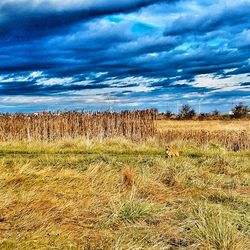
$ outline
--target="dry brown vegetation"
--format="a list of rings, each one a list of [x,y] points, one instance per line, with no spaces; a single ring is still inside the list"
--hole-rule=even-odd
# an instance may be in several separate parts
[[[250,243],[250,163],[249,123],[235,121],[229,124],[224,121],[205,122],[193,121],[158,121],[158,133],[155,133],[155,113],[151,111],[137,112],[119,114],[115,113],[96,114],[92,117],[87,117],[82,129],[79,129],[80,119],[77,113],[68,114],[64,113],[62,117],[46,113],[38,116],[34,115],[29,120],[26,115],[16,116],[6,115],[1,117],[0,172],[0,249],[16,249],[20,250],[45,249],[128,250],[146,249],[167,250],[179,249],[210,250],[247,250]],[[180,153],[180,157],[165,158],[166,141],[170,148],[176,148]],[[45,123],[45,127],[37,127]],[[120,132],[120,137],[114,138]]]
[[[0,114],[0,141],[12,141],[16,140],[23,141],[44,141],[48,142],[59,141],[63,139],[81,138],[86,139],[97,138],[102,139],[116,137],[124,137],[136,141],[145,140],[150,137],[156,137],[160,141],[167,143],[176,140],[193,140],[201,144],[205,144],[211,142],[219,143],[234,151],[242,150],[250,148],[250,122],[247,120],[238,120],[220,121],[222,120],[206,121],[157,120],[157,114],[156,110],[152,110],[113,112],[75,112],[53,113],[46,112],[35,114]]]
[[[164,145],[154,140],[142,143],[133,143],[121,138],[103,141],[73,140],[54,143],[22,142],[5,142],[0,145],[0,249],[125,249],[197,249],[246,250],[250,239],[250,204],[249,200],[250,172],[250,151],[234,152],[228,151],[222,146],[211,144],[201,145],[189,142],[175,141],[171,145],[181,151],[180,158],[165,159]]]
[[[143,139],[143,138],[154,135],[156,131],[155,125],[156,117],[156,110],[151,110],[133,111],[111,112],[73,112],[53,113],[47,112],[35,114],[0,114],[0,141],[18,140],[41,141],[56,141],[67,138],[108,138],[118,136],[123,136],[135,140]]]
[[[241,150],[250,149],[250,121],[244,120],[222,121],[218,120],[210,121],[173,121],[161,120],[157,122],[157,127],[159,131],[160,140],[167,142],[170,142],[177,139],[180,140],[188,141],[192,140],[201,144],[205,144],[210,142],[219,143],[231,150],[237,151]]]
[[[245,120],[243,119],[239,120],[233,119],[235,120],[209,120],[205,121],[193,120],[161,120],[157,121],[157,128],[162,132],[166,131],[170,129],[187,130],[187,129],[198,130],[203,130],[216,131],[220,130],[227,131],[240,131],[245,130],[250,131],[250,120]]]

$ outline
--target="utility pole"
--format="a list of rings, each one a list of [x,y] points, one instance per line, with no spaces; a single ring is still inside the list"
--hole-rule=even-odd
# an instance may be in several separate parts
[[[231,105],[231,111],[230,109],[229,113],[232,113],[232,111],[234,107],[234,102],[231,103],[232,107]]]
[[[201,114],[201,103],[202,99],[199,99],[198,104],[198,113]]]
[[[112,110],[111,100],[109,94],[107,97],[108,109],[108,111],[111,112]]]
[[[180,103],[176,102],[176,108],[177,116],[179,113],[179,104]]]
[[[115,104],[115,100],[112,101],[110,97],[109,95],[107,99],[108,99],[109,112],[112,112],[113,111],[113,107]]]

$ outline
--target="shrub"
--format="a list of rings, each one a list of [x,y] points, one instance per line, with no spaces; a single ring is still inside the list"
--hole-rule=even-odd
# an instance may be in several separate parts
[[[232,109],[233,117],[236,118],[243,118],[247,116],[250,111],[247,105],[244,105],[242,102],[238,104]]]
[[[195,115],[196,114],[194,109],[192,109],[192,107],[190,105],[186,104],[184,105],[183,105],[180,111],[179,116],[180,119],[192,119]]]

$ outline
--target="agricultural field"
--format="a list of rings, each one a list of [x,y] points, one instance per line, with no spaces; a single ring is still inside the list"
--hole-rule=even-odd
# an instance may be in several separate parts
[[[190,133],[190,125],[186,126],[184,121],[165,121],[157,122],[158,131],[154,136],[135,141],[125,137],[61,139],[57,141],[29,140],[9,140],[0,143],[0,249],[132,249],[195,249],[244,250],[249,249],[250,237],[250,162],[249,135],[247,129],[248,123],[237,121],[232,125],[233,131],[219,126],[217,121],[210,121],[206,127],[203,122],[189,121],[198,132]],[[180,157],[165,158],[165,145],[179,150]],[[175,134],[181,131],[183,137],[172,138],[171,130]],[[214,135],[219,131],[224,134],[217,141]],[[201,131],[209,133],[210,137],[199,138],[204,135]],[[146,127],[140,126],[144,131]]]

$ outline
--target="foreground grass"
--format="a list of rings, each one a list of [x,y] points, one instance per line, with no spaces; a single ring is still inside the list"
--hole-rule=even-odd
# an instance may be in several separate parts
[[[116,139],[103,142],[93,141],[65,141],[54,144],[28,143],[13,142],[0,144],[0,249],[222,249],[248,249],[250,241],[250,151],[234,152],[228,151],[218,144],[196,145],[195,143],[173,142],[174,146],[181,150],[181,158],[164,159],[164,146],[153,140],[142,144],[134,144],[122,139]]]

